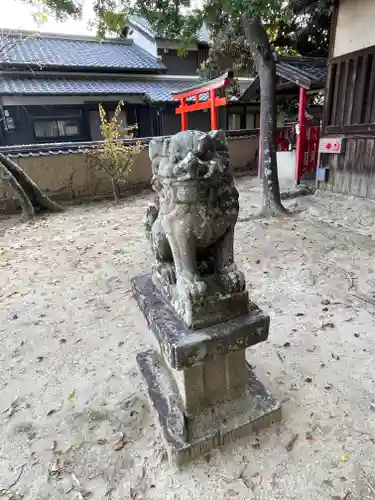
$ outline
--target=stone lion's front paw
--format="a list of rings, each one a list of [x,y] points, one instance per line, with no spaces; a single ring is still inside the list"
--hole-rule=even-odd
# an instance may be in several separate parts
[[[186,285],[189,297],[192,298],[198,297],[203,294],[206,290],[207,287],[206,283],[196,276],[195,276],[191,278],[193,279],[187,280],[185,281],[185,285]]]
[[[207,286],[205,283],[196,276],[191,277],[181,276],[177,280],[177,285],[175,289],[175,294],[173,302],[174,307],[177,313],[184,321],[188,326],[192,326],[194,305],[196,299],[204,296]]]
[[[192,285],[191,290],[191,295],[201,295],[206,291],[207,287],[206,283],[200,279],[194,278],[194,279],[191,285]]]
[[[245,288],[245,281],[244,274],[238,270],[236,265],[234,263],[228,266],[227,266],[219,271],[215,280],[224,287],[229,293],[242,292]]]
[[[190,300],[200,296],[204,294],[207,288],[207,286],[205,282],[201,280],[199,276],[193,275],[195,276],[184,276],[180,281],[179,285],[179,289],[180,295],[186,299],[184,300]]]
[[[176,279],[175,272],[173,264],[166,262],[160,262],[155,265],[155,270],[159,275],[165,283],[171,285],[176,283]]]

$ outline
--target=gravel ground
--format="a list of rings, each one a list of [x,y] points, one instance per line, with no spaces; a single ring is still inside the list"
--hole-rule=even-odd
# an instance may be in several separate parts
[[[245,272],[252,299],[271,315],[270,340],[248,351],[248,359],[265,385],[283,402],[283,421],[263,432],[206,455],[180,472],[170,468],[152,417],[135,360],[136,353],[150,345],[150,337],[141,314],[131,296],[129,277],[149,270],[152,258],[142,228],[143,216],[151,195],[147,192],[128,199],[122,204],[102,203],[69,208],[65,213],[39,218],[32,223],[20,225],[15,218],[0,219],[0,427],[0,498],[9,500],[30,499],[195,500],[248,499],[267,500],[353,500],[375,497],[371,491],[375,461],[375,399],[374,330],[375,322],[374,265],[375,205],[361,200],[320,193],[286,202],[293,216],[275,220],[247,220],[260,206],[260,192],[255,178],[238,179],[242,211],[236,231],[236,262]]]

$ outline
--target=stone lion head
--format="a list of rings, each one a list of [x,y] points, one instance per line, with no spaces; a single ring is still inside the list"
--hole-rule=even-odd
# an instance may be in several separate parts
[[[188,178],[207,177],[209,172],[214,171],[216,166],[222,165],[226,166],[228,156],[228,148],[224,131],[220,130],[207,133],[193,130],[179,132],[169,138],[156,138],[151,141],[149,147],[149,156],[152,163],[152,171],[154,176],[166,178],[180,178],[186,181]]]

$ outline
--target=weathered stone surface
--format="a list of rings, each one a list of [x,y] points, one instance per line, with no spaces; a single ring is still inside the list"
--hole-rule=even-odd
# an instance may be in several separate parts
[[[175,311],[164,299],[153,283],[151,274],[132,278],[133,293],[146,319],[149,329],[153,332],[159,343],[161,352],[172,368],[179,370],[200,364],[239,350],[243,350],[267,339],[269,330],[269,318],[254,303],[249,303],[249,311],[228,321],[197,330],[192,330],[187,327],[182,320],[177,317]]]
[[[238,192],[234,185],[229,159],[228,147],[223,130],[207,133],[196,131],[184,131],[166,139],[158,138],[149,143],[149,152],[152,163],[152,185],[158,196],[156,203],[149,206],[146,216],[146,234],[151,243],[156,262],[154,269],[154,282],[186,325],[192,328],[200,328],[246,312],[247,300],[243,273],[238,270],[234,261],[233,247],[234,227],[239,213]]]
[[[245,393],[236,399],[210,406],[200,413],[191,417],[186,415],[177,385],[162,357],[155,351],[148,351],[137,355],[137,361],[141,372],[146,382],[149,397],[156,414],[166,443],[170,461],[177,465],[181,465],[202,453],[240,437],[247,435],[281,419],[281,404],[267,391],[248,366],[247,369],[247,381]]]
[[[249,309],[249,299],[247,290],[233,293],[223,293],[222,287],[209,278],[204,278],[207,288],[204,295],[192,297],[191,301],[190,320],[189,324],[191,329],[199,329],[220,323],[230,319],[247,313]],[[160,276],[154,272],[153,275],[153,281],[157,289],[161,292],[167,303],[173,305],[174,301],[173,289],[160,279]]]
[[[207,450],[250,432],[280,418],[280,405],[265,389],[248,369],[244,349],[267,339],[269,330],[269,318],[249,299],[243,275],[235,266],[233,248],[234,227],[239,213],[238,193],[234,185],[229,163],[228,147],[222,131],[209,133],[186,131],[167,139],[160,138],[151,141],[149,148],[153,174],[153,186],[158,195],[156,203],[149,206],[146,217],[146,234],[151,244],[156,261],[152,274],[136,277],[131,280],[134,295],[156,340],[156,349],[138,355],[137,359],[172,458],[179,464]]]
[[[178,371],[170,367],[171,374],[177,384],[178,390],[182,400],[184,411],[187,416],[192,416],[197,414],[206,408],[225,401],[236,399],[245,393],[248,375],[247,365],[245,359],[245,350],[237,351],[206,361],[199,365],[191,367]]]

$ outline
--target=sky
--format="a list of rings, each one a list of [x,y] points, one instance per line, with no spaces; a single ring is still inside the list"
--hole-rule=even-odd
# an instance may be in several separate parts
[[[7,0],[7,9],[2,9],[0,24],[0,29],[8,28],[14,30],[33,30],[43,32],[47,32],[67,34],[95,34],[88,28],[88,23],[92,14],[92,2],[89,0],[84,0],[83,4],[84,6],[83,19],[79,21],[68,20],[64,22],[58,22],[50,16],[46,22],[38,25],[33,18],[33,13],[37,12],[38,8],[23,4],[20,0]]]
[[[36,12],[44,10],[37,7],[24,4],[21,0],[0,0],[7,3],[7,10],[3,9],[0,18],[0,29],[23,30],[30,30],[38,32],[45,32],[78,35],[96,35],[96,31],[88,26],[90,20],[93,16],[93,0],[81,0],[83,7],[83,13],[82,20],[76,21],[69,19],[63,22],[57,22],[52,16],[48,17],[47,22],[38,25],[34,20],[33,16]],[[190,3],[193,7],[199,5],[199,0],[194,0]],[[34,0],[36,4],[38,0]]]

